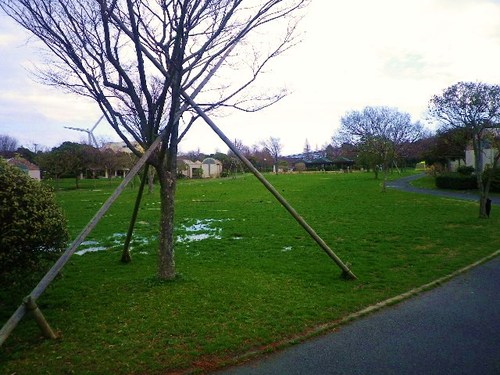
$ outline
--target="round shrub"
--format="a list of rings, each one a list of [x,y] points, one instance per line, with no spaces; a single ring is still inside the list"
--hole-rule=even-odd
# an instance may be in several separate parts
[[[437,187],[443,189],[462,190],[477,189],[477,180],[475,176],[468,176],[458,173],[451,173],[440,175],[436,177],[435,182]]]
[[[306,169],[306,164],[303,162],[299,162],[295,164],[294,169],[294,170],[298,172],[302,172],[306,170],[307,168]]]
[[[9,165],[0,158],[0,281],[5,285],[14,283],[38,270],[44,265],[44,261],[56,258],[64,248],[69,237],[66,225],[66,221],[59,206],[56,204],[54,195],[51,189],[34,180],[17,168]]]

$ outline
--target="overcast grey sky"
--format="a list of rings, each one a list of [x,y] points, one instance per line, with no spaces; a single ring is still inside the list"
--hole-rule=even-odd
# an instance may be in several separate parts
[[[500,0],[494,0],[313,0],[301,26],[305,31],[302,43],[275,61],[265,78],[283,85],[292,92],[289,96],[274,106],[255,114],[241,113],[214,119],[229,138],[242,140],[245,145],[251,146],[271,136],[279,137],[284,145],[283,154],[302,153],[306,139],[313,148],[320,147],[330,142],[343,114],[370,105],[390,106],[411,114],[414,121],[419,120],[425,123],[425,113],[429,99],[457,81],[478,81],[500,84]],[[95,104],[83,98],[62,93],[34,82],[25,67],[39,56],[34,44],[27,42],[29,35],[2,13],[0,17],[0,134],[7,134],[18,139],[21,144],[32,148],[35,143],[51,148],[66,140],[79,141],[85,138],[85,134],[63,128],[67,126],[89,128],[101,117]],[[218,150],[226,153],[227,148],[201,120],[194,127],[181,145],[181,151],[199,150],[208,153]],[[95,131],[95,136],[118,140],[110,126],[102,122]]]

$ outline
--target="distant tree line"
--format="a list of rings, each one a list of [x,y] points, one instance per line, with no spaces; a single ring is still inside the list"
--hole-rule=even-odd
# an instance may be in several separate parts
[[[15,138],[0,134],[0,154],[8,159],[17,155],[39,166],[41,170],[43,178],[58,179],[66,177],[73,177],[77,186],[79,178],[113,178],[117,172],[120,176],[134,165],[136,159],[136,155],[107,148],[96,148],[87,144],[65,142],[51,149],[35,151],[20,145]],[[354,161],[354,168],[372,171],[378,174],[382,162],[376,154],[370,155],[370,149],[362,145],[347,141],[334,136],[331,143],[325,145],[321,148],[313,150],[306,138],[303,153],[298,156],[290,157],[281,153],[283,146],[279,138],[271,137],[252,146],[247,146],[238,138],[234,142],[242,154],[251,161],[256,168],[263,172],[276,172],[293,168],[300,156],[304,159],[313,159],[320,156],[333,160],[343,157]],[[412,141],[406,140],[398,144],[397,153],[391,153],[393,160],[385,160],[389,167],[413,167],[419,162],[424,161],[428,164],[439,163],[446,166],[451,160],[464,159],[467,138],[462,130],[450,129],[452,130],[440,130],[435,134],[424,133]],[[211,157],[221,161],[223,169],[223,176],[228,176],[247,171],[232,151],[209,153],[204,153],[198,150],[179,153],[179,159],[195,161]]]

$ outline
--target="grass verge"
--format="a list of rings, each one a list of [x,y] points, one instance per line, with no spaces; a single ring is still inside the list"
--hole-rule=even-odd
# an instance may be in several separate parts
[[[429,175],[425,175],[411,182],[411,185],[418,188],[434,189],[438,189],[437,188],[435,184],[435,177]]]
[[[162,284],[155,278],[159,201],[157,193],[145,195],[133,244],[133,262],[127,266],[119,263],[121,248],[137,188],[128,188],[87,240],[82,250],[107,249],[74,256],[58,278],[38,302],[48,320],[61,336],[58,341],[43,340],[34,322],[26,317],[0,350],[0,369],[2,373],[30,374],[35,369],[40,373],[63,374],[69,373],[162,374],[188,369],[206,371],[245,353],[304,333],[449,274],[499,249],[498,218],[477,219],[477,204],[391,190],[380,194],[380,183],[370,174],[327,174],[268,175],[274,185],[343,260],[350,263],[358,281],[345,281],[340,278],[340,271],[264,188],[251,176],[236,179],[183,181],[178,186],[176,223],[178,280]],[[76,235],[110,194],[115,185],[105,181],[85,182],[81,190],[61,190],[57,196],[68,217],[71,232]],[[5,321],[21,299],[17,301],[4,301],[0,306],[0,318]]]
[[[418,188],[422,188],[429,189],[438,190],[436,186],[435,180],[435,176],[425,175],[413,181],[412,180],[411,185]],[[440,190],[452,192],[467,193],[478,194],[477,188],[476,190],[459,190],[443,189],[439,189]],[[489,194],[492,197],[500,197],[500,193],[490,191]]]

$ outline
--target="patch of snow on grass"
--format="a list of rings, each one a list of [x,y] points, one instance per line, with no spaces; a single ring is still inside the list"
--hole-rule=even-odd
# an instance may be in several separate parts
[[[181,229],[188,233],[184,235],[179,235],[177,238],[177,242],[180,243],[199,241],[211,238],[216,239],[221,239],[220,232],[223,230],[220,228],[216,228],[212,227],[212,223],[221,222],[229,219],[205,219],[203,220],[198,220],[193,224],[189,226],[183,225],[182,224]]]
[[[93,252],[102,251],[108,249],[105,247],[99,246],[97,247],[92,247],[80,250],[76,252],[75,253],[75,254],[80,255],[82,255],[89,252]]]
[[[80,246],[98,245],[99,243],[98,241],[88,240],[90,241],[85,241],[80,244]]]

